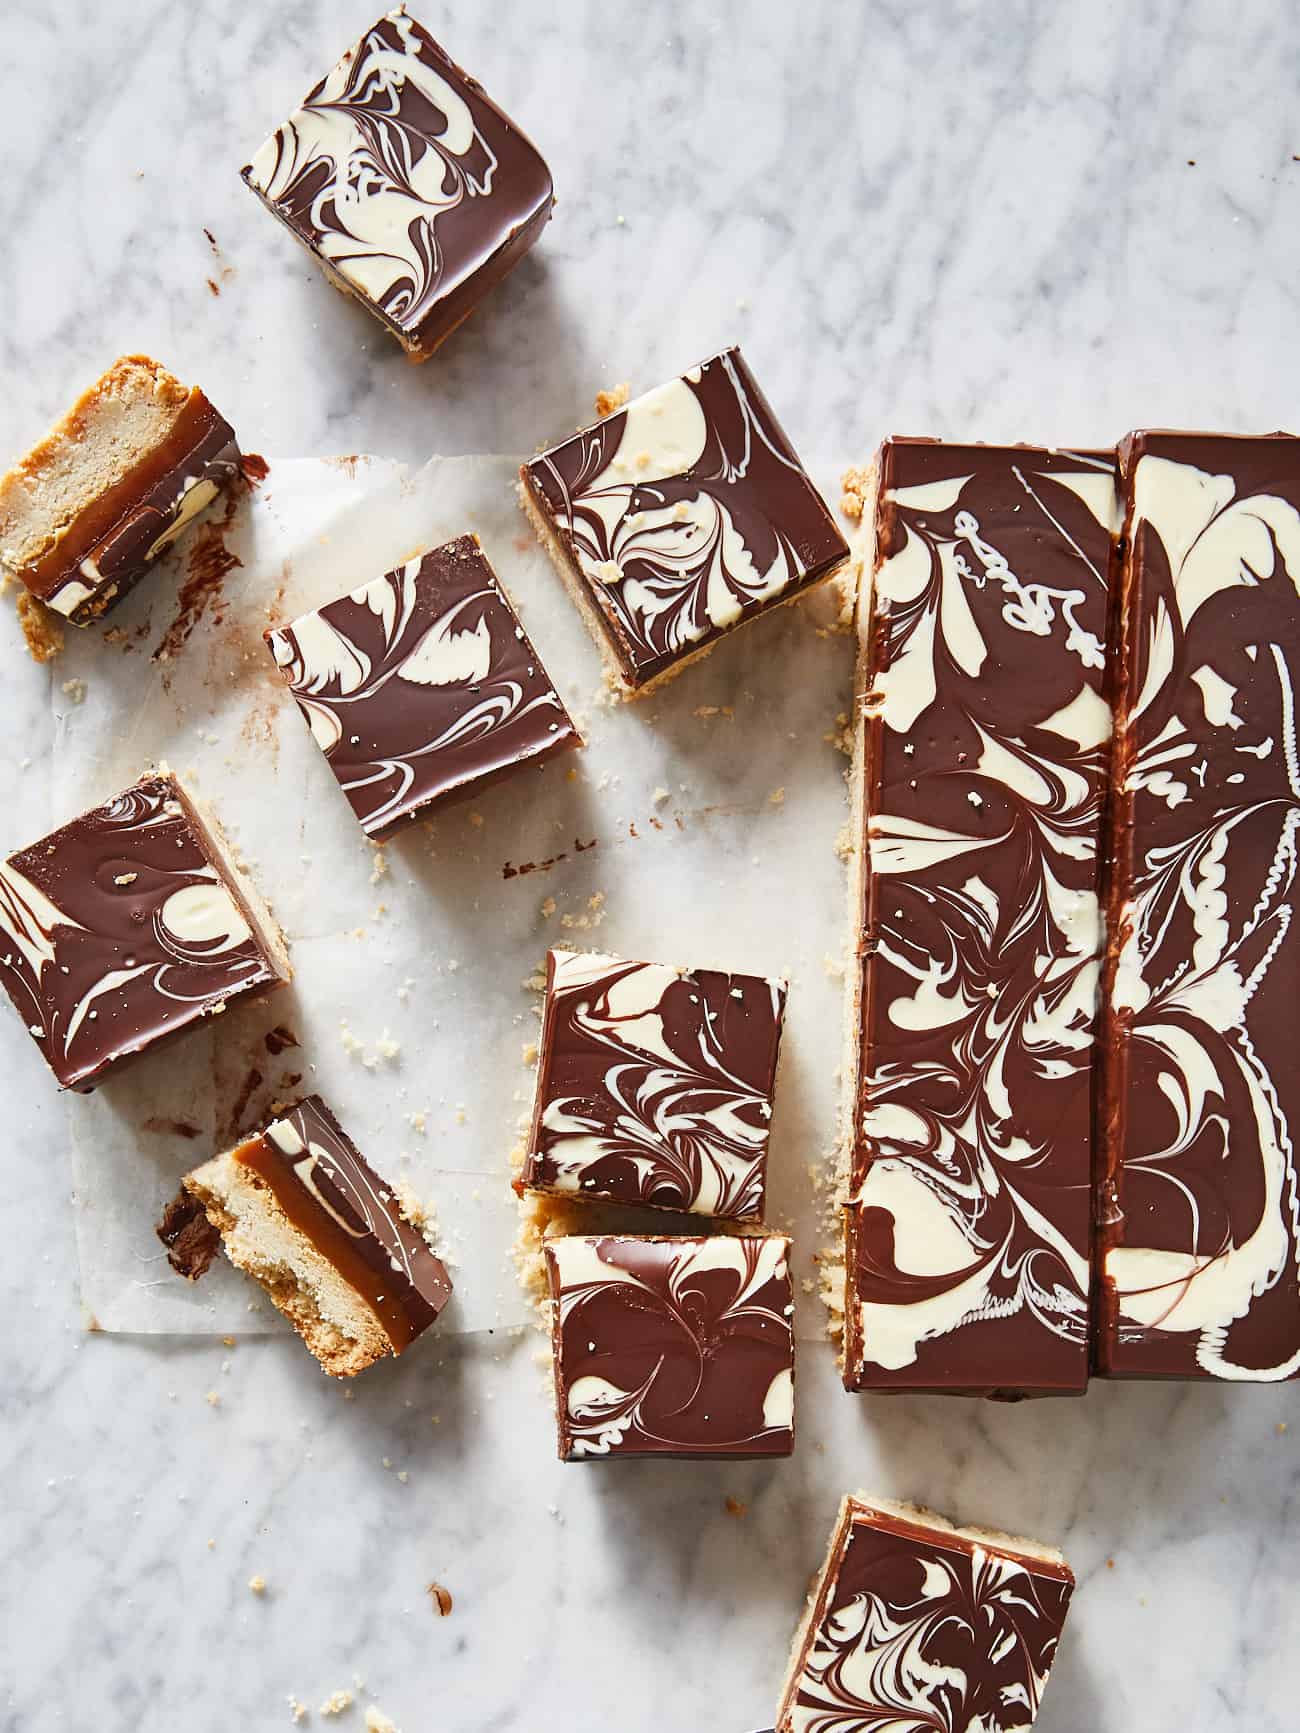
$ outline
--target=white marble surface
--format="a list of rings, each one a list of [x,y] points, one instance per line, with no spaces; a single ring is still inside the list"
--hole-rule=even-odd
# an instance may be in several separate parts
[[[180,6],[137,0],[10,1],[1,76],[0,449],[16,454],[112,354],[145,347],[206,384],[253,449],[279,453],[511,450],[578,421],[597,386],[624,377],[644,385],[738,336],[798,444],[849,457],[889,430],[1102,443],[1138,421],[1264,429],[1298,421],[1299,49],[1272,0],[849,5],[843,0],[693,5],[426,5],[421,16],[527,125],[552,162],[562,203],[542,246],[435,362],[418,371],[331,290],[237,181],[244,154],[371,16],[364,0]],[[4,1018],[0,1083],[9,1129],[0,1275],[10,1326],[3,1344],[0,1725],[7,1730],[288,1727],[289,1692],[314,1706],[357,1675],[404,1733],[743,1733],[769,1719],[791,1625],[841,1490],[853,1482],[1063,1541],[1081,1577],[1076,1609],[1040,1725],[1044,1733],[1281,1733],[1294,1728],[1300,1423],[1294,1391],[1097,1387],[1083,1403],[997,1408],[929,1400],[853,1401],[838,1391],[828,1350],[802,1358],[799,1454],[784,1465],[559,1467],[531,1343],[435,1344],[340,1391],[289,1340],[220,1344],[88,1335],[78,1303],[62,1110]],[[2,840],[27,842],[45,821],[52,673],[27,665],[8,626]],[[455,1594],[452,1616],[435,1619],[423,1589],[435,1577]]]

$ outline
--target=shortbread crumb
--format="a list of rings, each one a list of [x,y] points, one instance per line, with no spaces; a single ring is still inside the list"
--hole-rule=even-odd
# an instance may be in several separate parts
[[[603,418],[608,416],[624,406],[628,402],[630,394],[630,382],[620,382],[611,389],[598,391],[594,406],[597,417]]]

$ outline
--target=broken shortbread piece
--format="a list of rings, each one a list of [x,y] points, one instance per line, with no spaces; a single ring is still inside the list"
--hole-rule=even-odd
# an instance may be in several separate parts
[[[185,1176],[184,1187],[201,1201],[232,1262],[255,1279],[294,1326],[326,1371],[335,1376],[353,1376],[386,1354],[400,1354],[438,1315],[452,1292],[447,1270],[403,1213],[396,1195],[366,1162],[320,1098],[313,1095],[256,1135]]]

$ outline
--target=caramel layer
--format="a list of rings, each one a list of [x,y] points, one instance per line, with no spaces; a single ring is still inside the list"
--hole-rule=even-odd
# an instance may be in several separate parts
[[[373,1266],[360,1249],[357,1241],[333,1220],[294,1174],[292,1166],[265,1136],[259,1135],[234,1150],[234,1158],[263,1182],[290,1221],[374,1311],[396,1354],[406,1348],[418,1332],[387,1259],[374,1241],[370,1241],[388,1273]]]
[[[105,541],[138,506],[141,500],[171,473],[182,469],[193,450],[215,430],[227,426],[202,391],[195,386],[180,409],[168,434],[117,481],[85,506],[41,558],[26,567],[20,575],[30,591],[45,600],[78,571],[83,560]]]

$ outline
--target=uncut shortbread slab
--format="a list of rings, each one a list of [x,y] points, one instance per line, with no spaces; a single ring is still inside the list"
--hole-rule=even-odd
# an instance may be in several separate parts
[[[120,358],[76,403],[43,440],[0,480],[0,565],[23,582],[33,597],[80,626],[104,614],[134,587],[156,559],[239,475],[240,455],[232,429],[197,387],[187,387],[148,356]]]
[[[1107,1375],[1276,1381],[1300,1376],[1300,1185],[1295,1140],[1300,1121],[1297,1015],[1300,1004],[1300,933],[1296,927],[1300,780],[1296,703],[1300,658],[1300,439],[1139,431],[1119,448],[1127,514],[1118,723],[1105,1111],[1098,1256],[1103,1280],[1097,1362]]]
[[[845,1380],[850,1389],[926,1389],[972,1394],[1075,1393],[1087,1384],[1090,1269],[1091,1088],[1101,933],[1097,859],[1111,719],[1103,688],[1116,514],[1114,455],[892,439],[878,455],[874,599],[863,602],[857,769],[860,837],[850,1094]]]
[[[1027,1541],[974,1528],[958,1528],[928,1510],[858,1494],[843,1500],[825,1565],[814,1586],[795,1642],[777,1721],[777,1733],[866,1733],[942,1729],[942,1733],[1023,1733],[1035,1723],[1075,1585],[1073,1574],[1058,1551]]]

